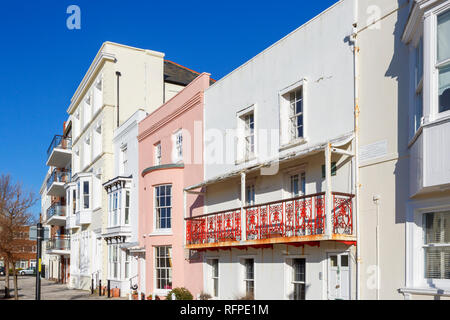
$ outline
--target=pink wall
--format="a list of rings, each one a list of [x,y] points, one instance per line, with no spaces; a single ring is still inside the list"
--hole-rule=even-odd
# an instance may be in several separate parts
[[[210,75],[204,72],[193,81],[183,90],[139,123],[139,170],[140,174],[139,207],[139,237],[140,245],[146,247],[146,295],[156,291],[154,284],[154,246],[172,245],[172,288],[179,287],[186,287],[195,296],[202,291],[203,286],[202,265],[202,258],[195,262],[185,260],[184,241],[184,231],[183,188],[199,183],[203,180],[202,152],[203,148],[203,91],[209,87]],[[154,235],[154,187],[162,184],[172,184],[172,201],[171,222],[172,226],[170,235]],[[142,176],[142,172],[146,169],[155,166],[154,146],[161,141],[162,156],[161,165],[173,164],[172,157],[172,136],[179,129],[183,129],[183,158],[184,168],[169,168],[150,171]],[[195,195],[188,195],[187,199],[188,215],[192,213],[199,214],[203,213],[203,197]],[[195,131],[195,121],[197,126]]]

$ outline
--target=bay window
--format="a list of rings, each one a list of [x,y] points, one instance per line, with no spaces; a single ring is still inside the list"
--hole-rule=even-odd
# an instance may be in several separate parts
[[[416,60],[415,67],[415,89],[414,110],[414,129],[413,136],[417,132],[422,124],[423,112],[423,39],[420,39],[415,51],[416,57],[415,62]]]
[[[83,184],[83,208],[85,209],[89,209],[90,207],[90,188],[89,181],[84,181]]]
[[[438,87],[439,101],[439,112],[441,113],[450,110],[450,10],[449,10],[437,16],[437,67],[439,74],[439,83]]]

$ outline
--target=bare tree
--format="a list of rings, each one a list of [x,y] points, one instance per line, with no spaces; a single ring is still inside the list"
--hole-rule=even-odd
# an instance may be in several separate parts
[[[14,183],[9,175],[2,174],[0,177],[0,255],[3,259],[5,263],[5,271],[6,275],[5,282],[5,298],[10,298],[9,289],[9,269],[11,264],[13,269],[13,275],[16,275],[15,264],[19,257],[18,253],[21,248],[17,241],[17,235],[22,231],[24,226],[30,225],[34,221],[33,216],[28,210],[36,203],[37,199],[33,193],[25,191],[21,183]],[[14,285],[15,300],[18,300],[18,291],[17,282],[15,278]]]

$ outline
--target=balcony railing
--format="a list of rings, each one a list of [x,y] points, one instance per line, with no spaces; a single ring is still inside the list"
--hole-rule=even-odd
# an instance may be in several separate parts
[[[51,174],[47,181],[47,189],[49,189],[53,183],[57,182],[61,182],[65,183],[70,182],[71,176],[71,172],[67,170],[62,170],[57,171],[56,168]]]
[[[325,192],[310,195],[252,206],[244,207],[245,226],[241,226],[241,208],[194,217],[186,219],[186,241],[187,245],[218,243],[247,240],[260,240],[274,238],[288,238],[305,236],[324,235],[326,227]],[[353,235],[352,201],[353,195],[341,193],[332,193],[332,230],[334,234],[340,234]],[[246,240],[242,236],[243,228],[246,233]]]
[[[61,204],[62,203],[53,203],[47,210],[47,220],[48,220],[54,216],[56,216],[65,217],[66,213],[66,206]]]
[[[61,235],[63,236],[59,236],[53,237],[47,241],[46,249],[49,250],[58,250],[65,251],[70,250],[70,237],[65,235]]]
[[[72,142],[71,138],[67,138],[60,135],[55,135],[47,151],[47,155],[50,156],[52,152],[55,148],[58,148],[67,150],[71,150],[72,146]]]

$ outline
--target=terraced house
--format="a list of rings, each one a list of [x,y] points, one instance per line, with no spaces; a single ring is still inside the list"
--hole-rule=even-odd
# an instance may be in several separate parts
[[[204,254],[203,278],[205,291],[219,299],[250,297],[258,299],[444,299],[449,297],[449,277],[450,263],[448,251],[448,153],[447,134],[449,18],[450,1],[342,0],[265,50],[211,86],[205,93],[204,182],[185,188],[186,192],[201,192],[205,194],[204,214],[186,217],[186,249]]]
[[[94,280],[94,286],[98,286],[101,279],[105,285],[108,278],[108,258],[106,242],[103,235],[108,233],[108,196],[103,184],[116,177],[114,170],[114,158],[113,137],[114,130],[119,127],[137,111],[151,112],[178,92],[198,75],[184,67],[164,59],[164,53],[130,47],[105,41],[74,94],[68,109],[69,119],[65,126],[71,129],[71,137],[55,138],[49,159],[53,159],[53,155],[62,154],[64,163],[46,163],[53,168],[48,181],[45,196],[52,196],[52,188],[56,188],[59,199],[65,199],[59,204],[58,219],[64,222],[66,233],[70,238],[70,276],[69,287],[73,288],[90,289]]]
[[[142,294],[164,296],[174,287],[185,286],[196,296],[204,291],[215,299],[450,299],[450,0],[340,0],[215,83],[206,73],[200,74],[164,59],[164,54],[108,42],[104,43],[71,100],[63,134],[54,138],[48,152],[48,172],[41,191],[45,221],[55,229],[46,251],[53,256],[48,263],[70,287],[87,289],[109,281],[126,296],[131,286]]]

